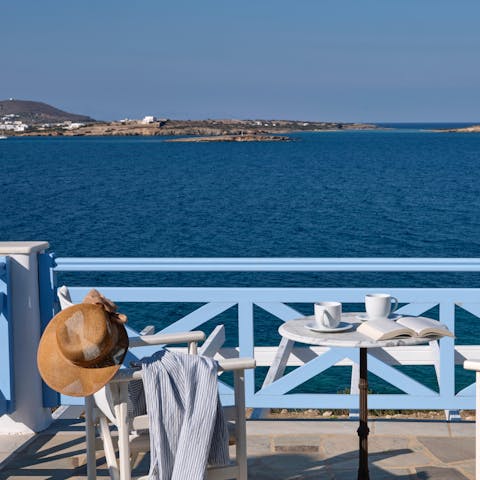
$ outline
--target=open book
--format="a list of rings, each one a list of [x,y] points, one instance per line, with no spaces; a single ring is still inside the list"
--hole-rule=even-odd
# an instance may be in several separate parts
[[[395,321],[387,319],[370,320],[363,323],[357,328],[357,331],[374,340],[387,340],[400,337],[418,337],[441,336],[454,336],[445,325],[437,321],[424,317],[414,317],[406,316]]]

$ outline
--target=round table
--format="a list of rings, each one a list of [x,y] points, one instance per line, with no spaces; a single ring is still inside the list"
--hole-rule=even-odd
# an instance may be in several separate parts
[[[356,347],[360,349],[359,382],[359,427],[357,431],[359,438],[359,457],[358,480],[369,480],[368,459],[368,408],[367,404],[368,392],[367,365],[367,349],[372,348],[392,347],[424,344],[441,337],[436,336],[422,337],[404,337],[380,341],[376,341],[358,332],[357,327],[363,322],[356,318],[360,313],[342,313],[342,322],[350,323],[353,327],[349,330],[334,332],[318,332],[308,329],[305,325],[314,321],[314,316],[310,316],[288,321],[279,327],[279,333],[284,337],[294,341],[312,345],[335,347]]]

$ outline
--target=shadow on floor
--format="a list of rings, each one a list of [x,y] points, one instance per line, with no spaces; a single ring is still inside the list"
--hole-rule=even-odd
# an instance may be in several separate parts
[[[86,479],[86,460],[84,436],[76,432],[66,434],[39,434],[23,451],[15,453],[6,466],[0,473],[0,479],[5,480],[25,479],[50,480]],[[357,479],[358,459],[358,451],[353,450],[327,457],[319,452],[303,453],[273,453],[249,457],[249,480],[307,480],[321,478],[327,480],[353,480]],[[381,452],[371,452],[369,458],[370,477],[375,480],[393,479],[404,480],[468,480],[465,476],[454,468],[444,468],[431,466],[417,467],[417,474],[413,473],[409,465],[403,464],[399,457],[413,453],[410,448],[399,448]],[[148,454],[138,456],[134,465],[134,476],[147,474],[150,460]],[[109,474],[101,451],[97,459],[97,477],[108,478]],[[376,465],[383,461],[392,462],[392,465]]]
[[[319,455],[309,454],[279,454],[265,455],[249,459],[249,478],[257,480],[305,480],[317,478],[353,480],[357,478],[358,466],[358,451],[351,451],[323,459]],[[386,452],[372,453],[369,457],[369,468],[371,476],[374,480],[381,479],[394,478],[400,480],[414,479],[407,468],[384,469],[372,464],[374,462],[390,458],[394,456],[407,454],[413,451],[409,449],[398,449]]]

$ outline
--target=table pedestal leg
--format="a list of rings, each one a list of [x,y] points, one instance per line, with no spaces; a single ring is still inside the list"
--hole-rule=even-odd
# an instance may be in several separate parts
[[[368,459],[368,436],[369,432],[368,423],[368,409],[367,402],[368,390],[367,367],[367,348],[360,348],[360,368],[359,391],[360,407],[359,419],[360,417],[359,427],[357,431],[359,438],[359,459],[358,480],[369,480]]]

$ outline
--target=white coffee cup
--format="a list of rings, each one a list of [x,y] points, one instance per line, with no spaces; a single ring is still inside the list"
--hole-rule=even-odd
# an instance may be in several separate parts
[[[339,302],[318,302],[314,304],[315,323],[318,327],[325,328],[335,328],[339,325],[341,321],[342,311],[342,304]]]
[[[398,306],[398,300],[394,297],[389,294],[383,293],[376,294],[367,294],[365,297],[365,307],[368,317],[373,319],[388,318],[390,314],[396,310]],[[392,308],[392,306],[392,300],[394,304]]]

